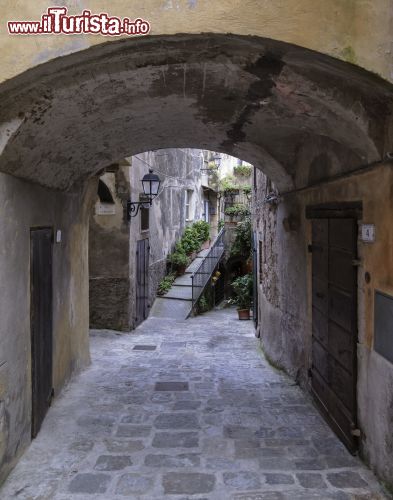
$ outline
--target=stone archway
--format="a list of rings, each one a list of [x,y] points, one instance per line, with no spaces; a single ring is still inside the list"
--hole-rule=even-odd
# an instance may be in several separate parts
[[[314,144],[318,143],[318,154],[329,153],[341,159],[340,173],[380,160],[392,149],[392,88],[388,83],[361,69],[314,52],[280,42],[254,37],[209,34],[162,36],[104,44],[46,63],[0,85],[2,137],[1,171],[56,189],[67,190],[120,158],[143,151],[168,147],[198,147],[225,152],[244,159],[262,169],[282,192],[303,186],[305,163]]]

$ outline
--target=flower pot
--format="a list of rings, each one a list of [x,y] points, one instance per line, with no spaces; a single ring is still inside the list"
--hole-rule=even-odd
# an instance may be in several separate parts
[[[238,314],[239,320],[249,320],[250,318],[250,309],[238,309]]]
[[[251,259],[248,259],[246,262],[246,273],[252,273],[253,269],[253,263]]]
[[[187,266],[185,265],[177,267],[176,271],[176,275],[179,276],[181,276],[186,273],[185,272],[187,267]]]

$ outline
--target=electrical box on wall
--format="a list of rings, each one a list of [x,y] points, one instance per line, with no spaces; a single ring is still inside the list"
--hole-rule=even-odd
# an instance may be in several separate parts
[[[393,297],[379,291],[375,291],[374,310],[374,350],[393,364]]]

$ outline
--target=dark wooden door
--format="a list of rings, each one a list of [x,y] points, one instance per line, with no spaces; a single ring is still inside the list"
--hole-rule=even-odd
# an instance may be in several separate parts
[[[258,325],[258,242],[257,233],[254,231],[252,235],[252,249],[253,255],[252,253],[253,271],[253,318],[255,329]]]
[[[357,447],[357,440],[353,434],[357,425],[357,408],[356,395],[357,371],[357,220],[353,218],[321,218],[312,221],[312,390],[318,404],[331,426],[350,451],[354,452]]]
[[[136,264],[136,316],[135,318],[137,326],[139,324],[147,318],[149,311],[149,306],[148,302],[149,298],[149,252],[150,248],[148,239],[143,239],[138,241],[137,241]]]
[[[31,351],[32,373],[32,438],[37,435],[51,402],[52,392],[52,231],[51,228],[31,229],[31,242],[30,248],[31,254]]]

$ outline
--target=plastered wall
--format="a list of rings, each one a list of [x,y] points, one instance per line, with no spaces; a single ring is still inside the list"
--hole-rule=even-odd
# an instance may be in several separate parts
[[[306,206],[334,202],[362,201],[363,206],[363,218],[359,223],[376,224],[376,243],[364,243],[358,240],[358,252],[361,263],[358,269],[358,383],[357,390],[359,427],[362,433],[361,442],[361,452],[364,458],[383,480],[393,484],[393,440],[392,435],[393,413],[393,365],[374,350],[374,294],[376,289],[393,297],[393,227],[391,223],[393,211],[393,166],[386,164],[371,171],[321,185],[283,198],[277,207],[262,203],[266,191],[266,178],[259,173],[257,196],[258,212],[256,225],[264,246],[267,266],[262,274],[264,282],[259,285],[259,301],[261,342],[267,354],[274,363],[296,377],[305,388],[309,387],[307,371],[311,364],[311,257],[306,248],[311,242],[311,222],[305,218]],[[369,283],[364,279],[367,271],[371,278]]]
[[[89,363],[88,336],[87,261],[87,197],[78,192],[63,194],[52,192],[5,175],[0,174],[0,318],[0,483],[30,441],[31,425],[31,354],[30,331],[30,228],[43,226],[61,230],[62,242],[53,245],[53,389],[56,397],[68,379]]]
[[[62,2],[72,15],[80,14],[83,9],[89,9],[94,13],[105,11],[112,16],[136,18],[140,17],[150,22],[152,35],[184,33],[230,33],[244,35],[253,35],[285,41],[321,52],[359,65],[392,81],[392,43],[393,5],[391,0],[284,0],[280,1],[262,0],[149,0],[142,2],[134,0],[115,0],[108,2],[101,0],[84,0],[79,2]],[[6,0],[1,3],[0,10],[1,27],[0,32],[0,48],[2,55],[2,64],[0,70],[0,81],[10,78],[30,68],[54,58],[84,49],[96,44],[114,41],[118,37],[105,37],[93,35],[55,36],[9,36],[6,29],[6,20],[38,20],[51,4],[44,0],[16,2],[12,0]]]

